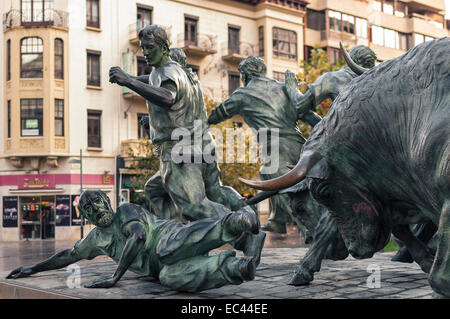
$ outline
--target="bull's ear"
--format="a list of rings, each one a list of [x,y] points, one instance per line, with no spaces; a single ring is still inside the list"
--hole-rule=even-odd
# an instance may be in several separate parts
[[[326,179],[329,177],[330,173],[330,169],[328,164],[326,160],[322,159],[317,163],[307,172],[306,177],[313,178]]]

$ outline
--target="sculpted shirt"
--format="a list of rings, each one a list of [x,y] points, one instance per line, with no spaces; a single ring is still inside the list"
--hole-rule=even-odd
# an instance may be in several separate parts
[[[232,117],[233,115],[240,114],[249,127],[257,134],[260,129],[271,129],[275,128],[279,130],[280,144],[281,148],[285,147],[287,153],[297,153],[292,156],[294,164],[298,159],[300,152],[301,145],[306,141],[297,128],[297,113],[286,92],[284,84],[272,79],[265,77],[259,77],[251,80],[246,87],[239,88],[225,101],[219,106],[213,110],[209,118],[210,124],[215,124]],[[257,138],[261,147],[267,147],[266,142],[270,144],[270,138],[266,140]],[[279,154],[286,154],[281,149]],[[261,159],[265,161],[270,159]]]
[[[144,245],[128,269],[142,276],[151,276],[157,278],[162,265],[156,255],[156,247],[160,238],[178,224],[176,221],[160,219],[138,205],[126,203],[120,206],[115,214],[113,224],[107,229],[101,229],[96,227],[84,238],[76,243],[74,247],[74,253],[82,259],[91,259],[100,255],[107,255],[116,262],[119,261],[126,243],[127,239],[123,229],[126,224],[133,221],[141,222],[144,225],[146,233],[146,240]]]

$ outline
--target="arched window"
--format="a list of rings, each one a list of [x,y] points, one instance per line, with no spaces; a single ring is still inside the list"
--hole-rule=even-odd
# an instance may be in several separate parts
[[[43,42],[41,38],[37,37],[28,37],[21,40],[21,78],[43,78]]]
[[[54,74],[55,78],[60,79],[64,79],[64,59],[63,40],[58,38],[56,39],[55,40],[55,46],[54,51],[55,57],[54,55],[55,61],[55,72]]]
[[[54,0],[21,0],[21,9],[22,21],[21,19],[23,25],[39,25],[51,23],[53,20],[53,4]]]

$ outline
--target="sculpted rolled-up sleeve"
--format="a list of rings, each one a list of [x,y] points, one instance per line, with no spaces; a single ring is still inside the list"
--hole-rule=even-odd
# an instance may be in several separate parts
[[[239,95],[235,93],[213,110],[210,115],[208,119],[208,124],[216,124],[228,119],[235,115],[239,113],[239,109],[243,106],[242,104],[242,100]]]

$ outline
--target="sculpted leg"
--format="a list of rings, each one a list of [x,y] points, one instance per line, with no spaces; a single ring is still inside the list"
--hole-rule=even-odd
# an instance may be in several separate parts
[[[179,210],[177,210],[174,204],[171,200],[169,195],[165,189],[163,184],[160,172],[159,171],[154,175],[146,182],[145,186],[145,190],[146,196],[150,203],[152,210],[159,218],[166,219],[175,219],[183,221],[183,219]]]
[[[306,285],[314,279],[314,272],[320,271],[321,263],[328,248],[338,236],[340,237],[337,227],[333,219],[329,213],[325,213],[319,221],[315,233],[313,243],[297,269],[289,284],[295,286],[302,285]],[[346,258],[348,254],[345,248],[345,252],[341,257]]]
[[[393,234],[401,240],[402,240],[413,258],[419,265],[424,272],[429,273],[433,262],[433,257],[428,247],[413,234],[410,229],[408,225],[396,225],[392,230]]]
[[[450,201],[448,198],[443,206],[439,226],[438,235],[439,240],[436,254],[429,278],[430,284],[434,291],[450,299],[450,225]]]
[[[251,258],[235,258],[235,251],[225,250],[215,256],[197,256],[182,260],[169,265],[164,265],[160,273],[159,277],[161,284],[178,291],[196,292],[208,289],[216,288],[230,284],[240,284],[245,280],[253,280],[255,273],[255,265]]]

